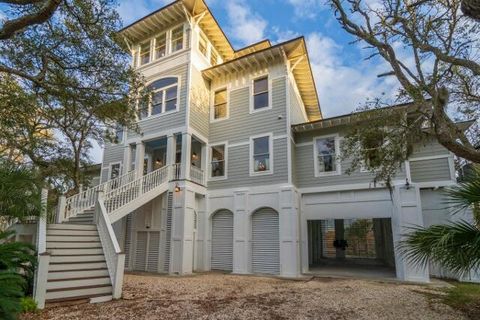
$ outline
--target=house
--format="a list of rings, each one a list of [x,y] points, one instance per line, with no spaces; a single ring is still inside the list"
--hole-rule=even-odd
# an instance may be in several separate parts
[[[124,270],[185,275],[200,271],[219,270],[241,274],[264,274],[292,277],[328,270],[361,268],[407,281],[429,282],[429,270],[416,267],[402,257],[395,245],[411,225],[428,225],[449,214],[441,205],[441,188],[456,183],[452,154],[434,140],[415,147],[413,155],[398,172],[391,190],[379,183],[373,185],[371,173],[360,170],[346,175],[350,162],[338,160],[342,136],[347,132],[349,115],[326,119],[322,115],[304,38],[300,37],[274,45],[265,40],[240,49],[234,49],[203,0],[178,0],[129,25],[120,31],[131,51],[133,67],[143,74],[152,93],[150,103],[137,105],[139,132],[119,131],[119,142],[106,145],[101,170],[101,184],[60,202],[57,225],[39,224],[40,261],[36,300],[51,302],[68,299],[87,298],[97,301],[120,297]]]

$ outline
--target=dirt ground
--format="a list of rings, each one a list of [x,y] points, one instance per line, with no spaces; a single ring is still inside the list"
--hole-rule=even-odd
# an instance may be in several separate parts
[[[237,276],[210,273],[186,277],[139,275],[125,275],[124,296],[122,300],[96,304],[86,304],[48,308],[35,315],[24,315],[21,320],[40,319],[110,319],[121,320],[150,319],[309,319],[370,319],[436,319],[466,319],[462,314],[441,303],[439,299],[431,298],[431,293],[438,294],[437,290],[422,286],[364,280],[316,278],[298,281],[252,276]]]

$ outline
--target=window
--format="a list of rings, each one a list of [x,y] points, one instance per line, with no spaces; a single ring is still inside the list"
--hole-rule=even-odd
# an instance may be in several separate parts
[[[256,110],[269,107],[268,78],[269,77],[262,77],[264,78],[260,78],[253,81],[253,110]]]
[[[206,57],[207,57],[208,43],[208,41],[206,37],[202,34],[200,34],[199,41],[199,51]]]
[[[211,149],[211,170],[210,174],[211,178],[217,178],[222,177],[222,178],[226,176],[226,172],[225,153],[225,144],[221,144],[223,145],[212,146]]]
[[[158,59],[165,56],[166,54],[166,42],[167,44],[166,37],[166,33],[165,33],[160,36],[156,38],[155,43],[155,59]]]
[[[178,88],[178,78],[174,77],[169,77],[167,78],[160,79],[150,84],[148,87],[152,92],[151,98],[149,103],[144,102],[140,101],[138,109],[139,119],[143,119],[149,116],[160,114],[171,111],[177,110]]]
[[[148,41],[140,46],[140,64],[142,65],[146,64],[150,62],[150,41]]]
[[[183,36],[184,38],[183,31],[183,25],[172,30],[171,41],[172,47],[171,51],[174,52],[178,51],[182,49],[183,49]]]
[[[216,65],[218,61],[218,54],[212,49],[210,53],[210,62],[212,66]]]
[[[115,142],[118,143],[122,142],[123,141],[123,137],[124,133],[122,125],[121,127],[119,124],[115,130]]]
[[[334,136],[329,137],[319,138],[315,139],[315,143],[314,147],[315,151],[315,176],[327,175],[332,174],[339,174],[340,172],[339,163],[338,165],[337,161],[338,139]]]
[[[223,119],[227,117],[227,91],[226,89],[222,89],[215,92],[214,97],[214,106],[213,119],[215,120],[219,119]]]
[[[120,176],[121,163],[112,163],[110,166],[109,180],[110,179],[114,179]]]
[[[271,156],[272,150],[271,139],[271,135],[267,136],[252,138],[251,143],[251,173],[255,174],[264,173],[271,173]]]

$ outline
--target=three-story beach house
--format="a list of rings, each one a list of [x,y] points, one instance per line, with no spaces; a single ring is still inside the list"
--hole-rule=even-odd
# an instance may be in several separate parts
[[[441,188],[456,183],[452,154],[435,141],[415,146],[412,157],[399,169],[391,190],[380,183],[374,184],[372,174],[363,170],[347,174],[350,162],[339,159],[340,145],[349,125],[350,115],[323,119],[304,37],[272,45],[268,39],[237,50],[233,47],[203,0],[177,0],[120,30],[131,51],[133,66],[145,77],[151,96],[149,102],[137,104],[139,131],[118,130],[118,143],[106,145],[101,170],[101,184],[60,202],[58,222],[39,229],[38,239],[45,239],[39,251],[41,255],[39,270],[43,277],[37,287],[37,295],[46,302],[68,299],[88,298],[92,301],[120,297],[124,270],[184,275],[199,271],[219,270],[239,274],[265,274],[292,277],[328,270],[366,269],[384,275],[389,272],[399,280],[429,282],[429,270],[415,267],[401,256],[396,245],[409,226],[430,224],[444,219],[449,213],[441,206]]]

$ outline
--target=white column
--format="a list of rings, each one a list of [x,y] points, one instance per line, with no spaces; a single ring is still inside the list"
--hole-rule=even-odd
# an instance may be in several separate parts
[[[191,153],[191,144],[192,140],[191,135],[187,134],[189,133],[184,133],[182,136],[182,166],[183,178],[188,179],[190,179]]]
[[[248,195],[247,191],[234,192],[234,228],[233,235],[234,239],[233,248],[233,273],[242,274],[248,274],[250,271],[250,226],[248,212]]]
[[[406,281],[423,282],[429,282],[429,277],[428,266],[427,268],[416,265],[406,259],[399,251],[399,243],[403,240],[405,235],[412,231],[409,227],[416,226],[424,226],[421,205],[421,201],[419,189],[417,186],[411,184],[409,188],[403,185],[401,186],[395,186],[393,194],[394,208],[392,219],[392,227],[395,252],[395,262],[397,277],[398,279]]]
[[[203,170],[204,174],[204,180],[206,183],[208,175],[208,171],[208,152],[206,144],[202,144],[201,151],[201,169]]]
[[[166,165],[171,165],[175,163],[176,145],[175,136],[172,134],[167,136],[167,150],[166,161]]]
[[[286,277],[298,277],[300,274],[300,258],[299,217],[299,207],[298,194],[294,188],[285,188],[280,191],[279,216],[280,240],[280,275]]]
[[[130,145],[126,145],[124,149],[124,154],[122,166],[122,174],[124,174],[128,173],[131,167],[130,162],[131,164],[132,159],[130,159],[131,155],[131,147]]]
[[[138,142],[136,145],[135,164],[135,169],[137,173],[137,177],[139,177],[143,176],[144,154],[145,156],[145,146],[143,142]]]

